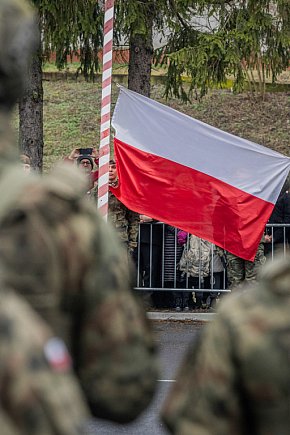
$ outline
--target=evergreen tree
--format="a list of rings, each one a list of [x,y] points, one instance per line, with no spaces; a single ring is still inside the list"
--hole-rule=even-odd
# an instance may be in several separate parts
[[[43,99],[42,76],[42,64],[44,60],[49,59],[52,52],[56,54],[56,64],[60,69],[66,65],[68,57],[76,53],[80,54],[81,70],[86,78],[92,77],[98,66],[98,50],[102,45],[103,14],[102,5],[94,0],[33,0],[38,12],[40,34],[39,49],[32,62],[30,69],[27,74],[27,85],[25,94],[19,104],[19,145],[21,152],[27,154],[31,157],[32,165],[35,169],[42,170],[43,154]]]
[[[150,88],[151,70],[154,52],[153,51],[153,36],[154,32],[159,32],[161,36],[166,29],[168,22],[172,22],[176,19],[178,15],[182,16],[187,7],[185,4],[180,6],[179,10],[176,9],[176,5],[174,0],[116,0],[116,35],[117,39],[126,36],[129,46],[130,56],[128,72],[128,88],[142,94],[148,96],[150,95]]]
[[[187,9],[187,13],[180,15],[179,20],[169,23],[172,33],[166,46],[162,51],[162,61],[168,63],[168,71],[166,91],[167,95],[172,94],[187,99],[193,96],[203,97],[210,87],[223,85],[229,76],[233,77],[233,90],[238,91],[244,89],[246,80],[252,92],[258,92],[263,96],[265,92],[266,77],[275,82],[278,74],[289,67],[290,25],[290,15],[289,0],[272,1],[268,0],[236,0],[218,1],[200,0],[195,1],[181,0],[175,0],[176,11]],[[185,86],[184,76],[189,77],[189,83]]]

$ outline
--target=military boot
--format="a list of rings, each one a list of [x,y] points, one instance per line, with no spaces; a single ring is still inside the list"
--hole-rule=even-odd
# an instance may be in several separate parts
[[[189,295],[185,295],[183,298],[183,311],[188,312],[189,310]]]
[[[182,303],[182,299],[179,295],[178,297],[175,297],[174,304],[175,311],[179,312],[181,311]]]

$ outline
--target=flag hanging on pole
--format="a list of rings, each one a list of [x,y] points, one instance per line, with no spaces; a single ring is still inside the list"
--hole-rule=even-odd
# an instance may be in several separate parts
[[[253,261],[265,227],[290,168],[290,159],[285,156],[270,149],[220,130],[190,117],[148,98],[121,87],[112,122],[115,132],[114,146],[119,178],[119,188],[114,190],[116,195],[128,208],[179,228],[211,242],[242,258]]]

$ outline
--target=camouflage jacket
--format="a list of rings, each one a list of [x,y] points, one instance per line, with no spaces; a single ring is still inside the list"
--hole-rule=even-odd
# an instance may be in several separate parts
[[[208,276],[210,271],[211,251],[211,243],[204,240],[194,235],[190,235],[188,245],[186,244],[183,251],[178,267],[178,269],[189,276],[193,277],[197,277],[199,276],[204,277]]]
[[[108,207],[108,219],[111,224],[115,229],[118,234],[120,241],[127,245],[129,251],[134,250],[137,246],[137,241],[139,230],[139,223],[140,221],[139,214],[129,209],[121,202],[114,195],[111,190],[109,190]],[[96,186],[92,191],[91,195],[95,202],[97,202],[98,194],[98,187]]]
[[[261,281],[247,291],[226,297],[216,318],[204,331],[197,343],[190,349],[177,377],[177,381],[167,399],[162,412],[163,419],[172,433],[180,435],[246,435],[250,434],[261,435],[285,435],[289,433],[290,421],[289,405],[290,401],[290,366],[289,362],[290,348],[290,258],[285,259],[268,265],[264,270]]]
[[[24,300],[12,292],[2,288],[0,295],[0,397],[1,403],[0,422],[2,435],[74,435],[85,433],[85,424],[88,419],[89,412],[85,404],[85,400],[77,382],[72,375],[69,356],[62,342],[51,334],[49,329]]]
[[[85,181],[77,169],[65,164],[49,176],[24,175],[22,170],[7,164],[2,171],[0,182],[0,261],[4,266],[3,278],[7,284],[24,296],[29,302],[66,342],[73,356],[74,366],[80,378],[91,409],[94,415],[122,422],[133,420],[147,405],[155,390],[157,375],[155,344],[144,310],[131,290],[130,274],[128,268],[128,262],[124,261],[124,251],[118,242],[114,230],[104,222],[88,199],[84,197]]]
[[[124,204],[119,201],[111,191],[109,191],[109,213],[108,217],[112,225],[116,230],[119,236],[121,241],[127,243],[129,251],[137,247],[137,241],[139,229],[139,223],[140,221],[139,214],[127,208]]]

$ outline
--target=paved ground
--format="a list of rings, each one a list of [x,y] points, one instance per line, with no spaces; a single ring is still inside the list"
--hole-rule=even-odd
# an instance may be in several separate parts
[[[129,425],[117,425],[104,422],[100,420],[94,420],[89,426],[87,433],[89,435],[122,435],[165,435],[168,433],[163,426],[158,416],[162,403],[170,386],[174,380],[176,370],[189,343],[203,327],[204,322],[196,320],[195,321],[189,320],[185,322],[175,321],[154,320],[153,323],[156,336],[156,341],[158,345],[161,370],[157,393],[154,400],[149,408],[141,415],[137,421]],[[166,313],[158,314],[154,312],[154,316],[149,313],[149,317],[154,317],[164,318]],[[179,313],[167,313],[171,318],[173,314],[179,316]]]

